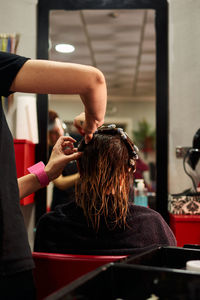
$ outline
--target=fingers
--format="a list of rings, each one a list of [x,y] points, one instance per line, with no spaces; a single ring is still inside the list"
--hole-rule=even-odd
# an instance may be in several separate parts
[[[79,157],[83,154],[81,152],[77,152],[66,156],[67,160],[67,162],[71,162],[70,161],[79,159]]]
[[[68,137],[62,136],[57,140],[57,141],[54,147],[47,165],[45,171],[49,172],[48,173],[49,178],[52,180],[58,177],[67,163],[73,160],[77,160],[82,154],[83,153],[77,152],[77,148],[74,147],[74,143],[76,140],[71,137],[67,136]]]
[[[85,112],[80,113],[78,116],[75,117],[74,121],[74,125],[81,126],[82,126],[82,125],[85,120]]]
[[[71,147],[73,148],[65,148],[63,151],[65,155],[70,155],[68,154],[76,153],[77,152],[77,148]]]
[[[70,157],[70,155],[77,154],[77,158],[78,157],[82,154],[79,152],[78,151],[77,153],[78,149],[74,147],[74,142],[76,142],[76,140],[69,136],[65,137],[66,136],[61,136],[63,137],[60,137],[56,144],[60,151],[64,153],[63,154],[67,155],[67,157]],[[75,157],[74,159],[76,159]]]
[[[77,141],[76,140],[70,136],[63,136],[59,137],[59,138],[56,143],[57,145],[57,143],[60,144],[61,144],[68,141],[73,142],[73,143]]]
[[[94,116],[88,112],[84,112],[80,114],[74,119],[74,125],[82,136],[85,136],[85,140],[86,144],[92,139],[93,135],[93,134],[97,129],[99,127],[103,124],[104,120],[105,119],[100,120],[96,120]]]
[[[86,113],[82,113],[75,118],[74,120],[74,124],[81,135],[85,136],[85,140],[86,144],[92,139],[93,135],[93,134],[97,129],[103,122],[104,121],[100,122],[94,119],[93,115],[92,115],[87,112]]]
[[[85,113],[83,112],[77,116],[74,120],[73,123],[74,125],[82,136],[84,135],[83,125],[85,120]]]
[[[62,149],[64,150],[69,148],[73,149],[74,148],[74,144],[72,142],[68,141],[64,142],[62,145]]]
[[[77,141],[76,140],[70,136],[62,136],[59,138],[58,142],[60,139],[60,142],[61,144],[68,141],[73,142],[73,143]]]
[[[93,134],[89,133],[91,134],[85,134],[85,142],[87,145],[92,138],[93,138]]]
[[[79,126],[74,124],[78,131],[83,137],[85,133],[84,132],[83,128]]]
[[[73,143],[77,141],[76,140],[69,136],[63,136],[59,137],[59,138],[54,146],[54,148],[59,148],[57,149],[63,150],[63,148],[68,147],[73,147]]]

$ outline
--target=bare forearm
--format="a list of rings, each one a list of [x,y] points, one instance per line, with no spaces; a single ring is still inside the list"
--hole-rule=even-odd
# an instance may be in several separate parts
[[[58,177],[58,178],[53,181],[54,185],[58,188],[62,190],[68,189],[69,188],[75,185],[76,181],[77,183],[80,177],[79,173],[77,173],[75,174],[66,176],[62,176],[62,175]]]
[[[35,192],[41,188],[41,186],[35,174],[29,174],[19,178],[18,179],[19,195],[20,199],[21,199]]]
[[[76,64],[56,62],[41,60],[29,60],[24,65],[19,72],[13,82],[11,87],[11,91],[46,94],[79,94],[85,106],[85,111],[95,119],[100,122],[103,120],[105,114],[107,98],[107,93],[105,80],[103,74],[97,69],[93,67]]]

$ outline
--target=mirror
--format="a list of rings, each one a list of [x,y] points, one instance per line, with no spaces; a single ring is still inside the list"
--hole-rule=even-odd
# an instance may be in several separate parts
[[[49,51],[49,38],[53,33],[50,28],[50,19],[56,17],[54,14],[56,11],[61,15],[64,13],[73,13],[77,15],[82,25],[85,22],[91,22],[92,26],[81,26],[81,30],[83,34],[79,41],[79,46],[85,38],[88,45],[88,29],[94,40],[93,46],[89,44],[86,54],[85,46],[81,54],[77,52],[77,57],[74,57],[76,62],[84,62],[76,59],[83,59],[86,64],[86,56],[93,58],[88,64],[96,64],[104,73],[107,81],[110,95],[109,98],[106,122],[118,121],[125,126],[128,134],[132,135],[132,130],[136,130],[139,120],[135,118],[136,123],[131,125],[132,115],[137,104],[134,100],[129,108],[129,117],[123,118],[121,117],[132,100],[130,94],[130,90],[136,99],[141,97],[146,98],[143,92],[151,90],[152,95],[152,100],[146,103],[145,115],[148,111],[156,111],[156,115],[151,119],[156,126],[156,186],[156,208],[166,220],[168,215],[167,208],[167,171],[168,149],[168,93],[167,95],[168,81],[167,48],[167,1],[160,1],[156,4],[154,0],[122,1],[99,1],[94,3],[90,1],[76,1],[74,2],[60,0],[56,1],[38,1],[38,58],[52,59],[53,49]],[[147,27],[147,31],[154,26],[154,61],[146,59],[146,71],[153,67],[156,74],[156,88],[155,85],[155,75],[153,84],[149,85],[149,78],[142,82],[140,76],[140,67],[143,61],[141,53],[140,54],[139,65],[135,56],[137,56],[139,47],[138,36],[133,34],[143,24],[149,21],[153,23]],[[40,143],[37,148],[36,159],[46,161],[47,157],[47,146],[45,142],[47,139],[47,127],[48,99],[46,95],[38,95],[38,120],[40,132]],[[112,31],[111,24],[119,20],[118,16],[120,11],[132,16],[130,19],[131,25],[127,23],[122,33],[116,28],[117,44],[113,49],[113,40],[114,36]],[[43,200],[46,196],[45,191],[39,191],[36,196],[36,221],[46,210],[46,205]],[[98,29],[98,24],[103,26],[105,22],[101,21],[100,10],[108,10],[103,12],[109,19],[104,31],[99,27],[99,33],[95,34]],[[75,110],[80,111],[80,100],[72,99],[75,106]],[[109,43],[102,45],[101,39],[105,39],[106,35]],[[75,39],[77,34],[77,28],[74,28],[74,33],[71,38]],[[68,26],[72,26],[77,23],[75,19]],[[144,30],[142,35],[140,30],[140,37],[146,35]],[[106,55],[100,52],[105,48]],[[52,104],[50,96],[49,105],[53,108]],[[124,15],[123,21],[126,23],[126,15]],[[92,54],[100,51],[96,57]],[[128,58],[123,57],[124,54],[131,56]],[[123,103],[118,102],[123,97]],[[132,32],[128,31],[132,25]],[[108,62],[111,58],[111,67]],[[126,49],[130,49],[128,55]],[[120,59],[116,59],[116,53]],[[154,109],[150,108],[153,103]],[[141,20],[137,22],[140,15]],[[71,43],[75,42],[77,40],[72,40]],[[132,72],[135,66],[135,73]],[[120,88],[121,94],[118,93]]]
[[[51,10],[49,14],[49,60],[62,61],[91,65],[100,69],[103,73],[107,82],[108,94],[108,105],[105,120],[105,124],[114,123],[119,127],[123,128],[134,141],[140,150],[135,179],[143,178],[148,189],[149,200],[155,200],[155,193],[156,189],[155,178],[155,145],[154,141],[155,135],[155,80],[156,58],[155,33],[155,10],[143,10],[77,10],[73,11],[61,10]],[[67,125],[69,135],[73,135],[70,129],[73,118],[83,109],[79,96],[63,95],[49,95],[49,109],[57,112],[59,116]],[[57,198],[57,203],[61,204],[65,194],[65,202],[70,198],[67,191],[57,191],[57,187],[54,186],[53,190],[54,204]],[[48,189],[47,205],[50,207],[51,199],[51,188]],[[72,47],[68,49],[60,49],[56,50],[59,46],[64,48],[64,44]],[[155,204],[151,201],[150,206]]]

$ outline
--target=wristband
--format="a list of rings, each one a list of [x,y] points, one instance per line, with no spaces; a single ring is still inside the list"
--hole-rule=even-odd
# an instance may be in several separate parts
[[[43,187],[47,186],[49,183],[50,182],[48,177],[45,171],[44,170],[45,166],[43,162],[41,161],[36,164],[32,166],[27,169],[31,174],[35,174],[41,185]]]

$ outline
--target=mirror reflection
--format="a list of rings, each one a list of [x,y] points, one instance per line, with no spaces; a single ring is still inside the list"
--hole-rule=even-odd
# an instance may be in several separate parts
[[[82,10],[78,11],[52,10],[49,16],[49,59],[59,61],[63,61],[91,65],[100,69],[103,73],[106,79],[108,91],[108,103],[105,121],[105,124],[115,123],[118,127],[122,127],[133,140],[140,150],[135,179],[143,179],[148,193],[148,205],[154,208],[156,187],[155,176],[156,169],[155,138],[155,103],[156,99],[155,92],[155,71],[156,67],[155,30],[154,20],[155,16],[155,10]],[[56,138],[55,128],[60,128],[61,131],[74,137],[78,140],[81,139],[72,124],[73,118],[83,110],[82,104],[77,96],[57,95],[49,95],[49,110],[58,114],[49,126],[49,136]],[[74,184],[79,178],[75,164],[71,163],[63,174],[63,178],[59,178],[48,188],[48,209],[52,206],[55,199],[62,198],[66,201],[73,199],[74,195]],[[52,145],[49,139],[50,152]]]

